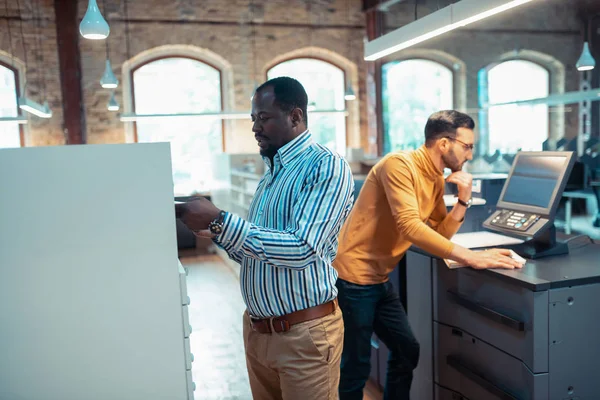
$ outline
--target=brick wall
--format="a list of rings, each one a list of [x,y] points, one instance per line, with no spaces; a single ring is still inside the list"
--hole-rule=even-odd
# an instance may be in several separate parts
[[[209,50],[228,61],[232,69],[232,103],[235,110],[249,110],[249,96],[255,81],[265,81],[265,67],[278,56],[300,48],[310,47],[340,55],[356,65],[359,102],[355,113],[349,119],[349,145],[367,148],[366,85],[366,64],[362,59],[365,18],[361,8],[362,0],[205,0],[201,2],[189,0],[164,1],[158,0],[128,0],[130,24],[130,57],[158,46],[188,44]],[[477,108],[477,71],[500,56],[516,49],[528,49],[552,55],[565,66],[565,91],[578,90],[579,74],[573,67],[581,50],[580,22],[571,3],[558,0],[548,0],[520,7],[515,13],[498,16],[425,43],[415,49],[435,49],[443,51],[463,61],[466,69],[466,107]],[[24,60],[19,14],[23,19],[24,42],[27,53],[27,96],[41,102],[42,81],[46,86],[46,95],[54,114],[49,121],[30,116],[26,131],[27,145],[51,145],[64,143],[54,9],[53,0],[40,0],[41,32],[37,31],[37,18],[30,2],[22,1],[18,10],[15,0],[9,0],[8,19],[0,19],[0,50],[10,52],[6,24],[10,23],[13,50],[17,59]],[[118,143],[126,141],[125,124],[119,121],[116,114],[105,109],[111,92],[100,87],[99,80],[104,70],[105,46],[104,41],[91,41],[80,38],[82,81],[88,143]],[[124,105],[121,68],[128,58],[126,51],[123,0],[106,0],[106,16],[111,27],[109,40],[111,63],[121,84],[116,93],[119,104]],[[226,146],[228,151],[243,152],[256,150],[247,121],[234,121],[227,125]],[[386,16],[386,26],[390,30],[414,19],[414,9],[407,2],[401,3]],[[573,137],[577,130],[577,107],[570,107],[571,111],[565,114],[566,136]],[[249,21],[256,22],[256,71],[248,67],[252,60]],[[419,16],[432,11],[439,2],[420,0]],[[88,0],[79,0],[79,20],[85,13]],[[485,33],[489,28],[502,29],[502,33]],[[531,29],[552,31],[548,33],[526,32]],[[317,25],[318,29],[307,30],[306,24]],[[42,55],[44,68],[39,68]]]
[[[28,115],[28,124],[24,125],[25,143],[32,146],[64,144],[62,103],[55,23],[55,18],[52,0],[43,0],[32,2],[21,1],[19,10],[16,0],[8,0],[8,14],[3,4],[0,13],[6,18],[0,19],[0,50],[10,55],[12,43],[12,54],[17,60],[25,65],[26,71],[25,75],[26,85],[20,89],[31,99],[40,103],[47,99],[54,116],[50,119],[42,119],[35,116]],[[9,27],[11,40],[9,42]],[[46,95],[44,99],[44,85]]]
[[[278,0],[258,1],[239,0],[235,1],[215,0],[199,2],[185,1],[146,1],[132,0],[128,1],[130,55],[126,54],[125,18],[122,0],[107,0],[107,14],[111,30],[109,38],[111,64],[121,82],[122,65],[131,57],[160,46],[179,45],[192,45],[212,52],[226,60],[232,66],[233,82],[230,94],[234,110],[246,111],[250,109],[250,95],[256,82],[261,83],[266,79],[265,68],[274,58],[299,48],[317,47],[340,55],[358,66],[360,96],[364,90],[364,70],[363,51],[364,19],[361,9],[361,0],[324,0],[307,2],[299,0],[283,1]],[[80,40],[83,75],[83,86],[89,143],[122,142],[126,140],[124,124],[118,120],[117,114],[105,110],[111,92],[101,88],[98,82],[104,68],[105,51],[104,43]],[[232,152],[256,152],[256,147],[251,132],[250,122],[241,120],[226,124],[225,150]],[[362,115],[351,115],[348,121],[349,145],[360,146],[366,118]],[[253,57],[250,21],[255,22],[255,61]],[[123,84],[116,91],[118,101],[124,105]],[[79,5],[82,18],[87,0],[80,0]],[[308,30],[305,25],[319,25],[318,29]],[[355,114],[366,107],[356,107]],[[182,20],[186,22],[173,23]]]

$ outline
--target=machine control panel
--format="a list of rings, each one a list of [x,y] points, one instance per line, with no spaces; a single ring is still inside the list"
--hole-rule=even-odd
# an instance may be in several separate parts
[[[531,213],[521,212],[510,210],[501,210],[490,222],[491,225],[494,225],[502,228],[520,231],[525,231],[536,222],[540,219],[539,215]]]

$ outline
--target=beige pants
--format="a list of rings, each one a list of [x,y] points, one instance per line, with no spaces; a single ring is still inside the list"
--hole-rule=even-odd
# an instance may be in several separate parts
[[[243,333],[250,384],[254,400],[338,400],[338,389],[340,374],[340,364],[343,345],[344,329],[341,311],[337,305],[334,312],[324,317],[292,326],[288,332],[280,333],[262,334],[252,330],[248,314],[244,312],[243,323]]]

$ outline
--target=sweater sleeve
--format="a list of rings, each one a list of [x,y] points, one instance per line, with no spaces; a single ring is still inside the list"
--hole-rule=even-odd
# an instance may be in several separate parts
[[[462,224],[462,221],[457,221],[448,214],[446,206],[443,197],[441,195],[436,204],[436,206],[429,219],[429,224],[434,230],[447,239],[451,239],[456,233],[459,229]]]
[[[387,159],[381,167],[379,179],[385,192],[396,226],[400,234],[413,244],[438,257],[447,258],[454,248],[454,244],[436,230],[426,224],[420,217],[418,200],[415,188],[415,177],[407,163],[402,157],[394,156]]]

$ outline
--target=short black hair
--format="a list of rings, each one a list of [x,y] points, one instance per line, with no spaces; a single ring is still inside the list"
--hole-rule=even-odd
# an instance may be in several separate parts
[[[300,82],[293,78],[285,76],[286,77],[279,77],[268,80],[257,88],[255,92],[259,92],[268,87],[272,87],[275,97],[275,101],[281,110],[288,113],[296,108],[300,108],[303,114],[303,120],[305,124],[308,124],[307,112],[308,98],[307,94],[303,86]]]
[[[447,136],[452,138],[456,138],[456,132],[458,128],[467,128],[473,130],[475,126],[475,124],[472,118],[466,114],[453,110],[443,110],[434,113],[429,117],[425,127],[425,142],[427,146],[431,145],[437,140]]]

